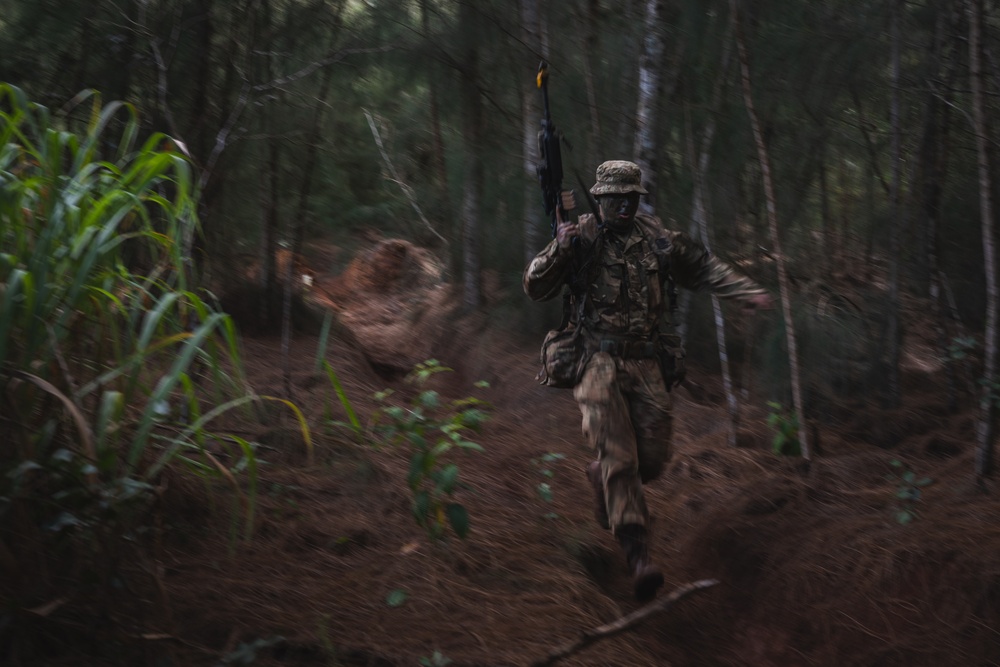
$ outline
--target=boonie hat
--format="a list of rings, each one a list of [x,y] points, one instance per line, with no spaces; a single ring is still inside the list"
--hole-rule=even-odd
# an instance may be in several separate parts
[[[596,184],[590,189],[590,193],[594,196],[613,194],[624,194],[635,192],[642,194],[648,194],[641,184],[641,170],[634,162],[619,160],[613,160],[602,163],[596,170]]]

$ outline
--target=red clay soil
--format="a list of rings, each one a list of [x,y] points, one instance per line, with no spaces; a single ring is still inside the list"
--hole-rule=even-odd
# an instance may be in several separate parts
[[[414,665],[438,651],[456,666],[528,665],[585,631],[636,609],[621,555],[611,535],[597,527],[583,469],[589,458],[581,443],[579,414],[570,392],[536,385],[537,348],[464,318],[451,326],[429,352],[455,370],[431,382],[448,399],[477,395],[493,404],[492,416],[476,439],[485,452],[457,452],[453,458],[471,489],[459,493],[473,521],[470,537],[433,543],[415,523],[406,480],[410,453],[403,447],[360,445],[324,420],[347,418],[325,376],[313,371],[318,337],[297,334],[289,354],[294,398],[312,425],[315,458],[311,465],[291,413],[269,408],[264,425],[249,419],[232,427],[260,443],[261,467],[253,538],[232,538],[231,491],[222,483],[211,487],[175,472],[160,504],[158,539],[148,547],[143,608],[133,636],[151,665]],[[707,577],[721,581],[626,633],[599,642],[559,664],[579,666],[782,666],[999,665],[1000,657],[1000,504],[995,487],[980,494],[973,485],[973,413],[949,413],[943,404],[940,371],[913,371],[905,377],[907,405],[889,413],[864,405],[844,405],[842,421],[816,426],[823,450],[811,463],[772,454],[763,398],[751,397],[737,449],[726,445],[726,411],[717,379],[694,369],[691,377],[699,391],[676,390],[674,456],[662,478],[646,488],[654,523],[652,552],[666,572],[667,588]],[[378,375],[355,338],[338,329],[325,354],[363,420],[378,406],[371,394],[392,386],[400,403],[415,393],[398,375]],[[283,394],[284,378],[278,338],[244,340],[249,381],[260,394]],[[896,518],[903,472],[932,479],[913,506],[918,517],[904,526]],[[545,478],[538,459],[549,452],[566,456],[546,465],[553,475]],[[536,492],[540,481],[551,484],[551,503]],[[388,604],[394,591],[406,592],[401,605]]]

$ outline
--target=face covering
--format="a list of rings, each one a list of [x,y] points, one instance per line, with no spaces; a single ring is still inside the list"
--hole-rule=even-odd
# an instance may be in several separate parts
[[[623,231],[628,230],[639,206],[639,193],[631,193],[623,195],[607,195],[597,198],[603,220],[606,226],[615,231]]]

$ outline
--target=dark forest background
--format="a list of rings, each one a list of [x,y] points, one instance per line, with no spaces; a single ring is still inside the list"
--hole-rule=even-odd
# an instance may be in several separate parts
[[[522,266],[549,238],[534,172],[541,103],[534,76],[540,59],[550,61],[552,115],[567,140],[568,186],[591,182],[594,167],[605,159],[633,159],[642,165],[651,194],[645,205],[670,224],[705,239],[714,250],[778,292],[777,254],[786,262],[792,312],[800,320],[804,384],[869,394],[898,405],[903,309],[927,315],[939,330],[939,352],[980,350],[992,378],[994,346],[967,334],[995,326],[988,295],[994,269],[986,234],[993,234],[992,126],[1000,84],[996,7],[991,2],[816,2],[773,0],[749,2],[531,1],[339,0],[133,1],[82,3],[6,0],[0,24],[0,78],[24,89],[30,98],[57,111],[85,89],[136,105],[144,131],[162,131],[179,141],[196,166],[200,231],[192,249],[202,280],[225,289],[233,267],[260,262],[262,285],[278,304],[276,253],[323,237],[350,251],[374,230],[430,247],[446,258],[467,310],[480,308],[482,272],[498,274],[509,298],[492,311],[498,323],[535,334],[559,314],[531,308],[518,289]],[[708,365],[717,364],[707,302],[682,299],[692,355]],[[773,396],[790,401],[784,332],[772,331],[757,349]],[[752,102],[761,140],[755,141],[747,101]]]
[[[0,76],[52,110],[86,113],[69,102],[86,88],[136,106],[142,129],[170,134],[195,165],[200,229],[190,249],[204,283],[225,291],[239,267],[257,261],[272,318],[279,307],[276,252],[326,238],[349,252],[374,230],[430,247],[446,258],[466,310],[480,309],[483,272],[497,274],[509,298],[491,312],[505,327],[537,334],[558,315],[527,305],[518,288],[523,263],[549,238],[534,174],[541,107],[534,74],[541,58],[551,62],[552,117],[566,138],[567,181],[590,183],[595,166],[607,158],[639,161],[651,193],[645,205],[670,224],[689,231],[777,293],[784,273],[791,287],[780,290],[798,323],[804,383],[899,403],[900,346],[905,336],[904,310],[930,318],[942,357],[979,351],[986,368],[975,377],[994,377],[995,335],[971,335],[996,326],[991,160],[996,147],[991,131],[1000,84],[995,6],[988,2],[638,2],[513,2],[202,0],[71,2],[6,0],[0,24]],[[786,370],[789,337],[772,327],[756,349],[772,396],[799,404]],[[682,318],[692,356],[711,366],[715,354],[707,305],[684,298]]]

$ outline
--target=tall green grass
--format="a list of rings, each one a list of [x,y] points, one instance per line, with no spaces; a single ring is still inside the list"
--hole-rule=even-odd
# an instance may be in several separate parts
[[[82,93],[60,115],[32,102],[16,87],[0,84],[0,442],[0,526],[17,509],[53,531],[122,517],[122,508],[148,496],[165,467],[181,462],[201,475],[227,478],[240,490],[232,471],[245,469],[250,476],[250,499],[244,503],[245,536],[252,530],[256,461],[253,445],[244,438],[210,431],[211,422],[226,412],[269,397],[256,397],[245,383],[236,331],[230,317],[216,310],[208,294],[193,287],[188,251],[197,223],[191,164],[164,134],[152,134],[142,141],[136,108],[118,101],[103,106],[97,93]],[[308,445],[309,430],[295,409]],[[214,456],[205,448],[212,440],[217,450]]]

